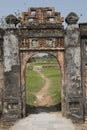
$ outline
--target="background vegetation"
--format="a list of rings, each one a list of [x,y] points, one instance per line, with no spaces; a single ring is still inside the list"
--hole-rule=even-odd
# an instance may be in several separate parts
[[[54,59],[54,56],[47,54],[49,55],[45,54],[47,55],[39,56],[41,55],[36,55],[34,56],[30,59],[29,60],[27,64],[26,73],[26,111],[27,113],[31,113],[35,112],[36,108],[38,107],[36,103],[35,104],[36,100],[35,93],[39,91],[40,91],[40,89],[44,86],[45,82],[36,71],[33,71],[33,67],[36,66],[42,66],[40,70],[38,71],[43,71],[41,72],[45,74],[44,75],[50,79],[51,83],[51,85],[48,91],[48,96],[49,94],[52,98],[54,102],[54,104],[53,105],[57,107],[57,110],[61,110],[61,77],[60,68],[58,63],[56,59],[55,57]]]
[[[61,76],[60,69],[54,68],[46,68],[48,69],[43,69],[43,73],[51,80],[51,85],[49,89],[49,93],[52,97],[54,101],[55,104],[59,104],[61,101]]]
[[[31,69],[27,68],[26,71],[26,103],[29,105],[34,105],[34,100],[35,102],[36,98],[34,95],[34,93],[38,92],[43,86],[44,86],[45,82],[39,75],[39,74]],[[51,81],[51,85],[49,89],[49,93],[52,97],[54,101],[55,104],[57,104],[61,102],[61,78],[60,69],[56,68],[45,68],[41,70],[39,70],[43,72],[45,76],[49,78]],[[51,63],[40,63],[38,64],[36,61],[35,63],[31,63],[30,66],[32,65],[51,65],[56,63],[49,64]]]
[[[27,68],[26,71],[26,104],[30,105],[34,105],[34,102],[36,98],[34,95],[34,93],[38,92],[44,85],[45,82],[44,81],[39,75],[39,74],[31,69]]]

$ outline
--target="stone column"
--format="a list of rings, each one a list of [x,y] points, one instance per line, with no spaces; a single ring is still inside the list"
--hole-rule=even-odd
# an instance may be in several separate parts
[[[75,13],[71,13],[66,17],[66,21],[68,25],[66,29],[65,42],[65,69],[66,91],[66,96],[67,112],[67,117],[71,118],[74,122],[79,122],[77,123],[83,122],[83,94],[81,82],[81,55],[80,38],[80,31],[77,24],[76,24],[79,18],[78,17]]]
[[[21,118],[21,99],[20,82],[20,69],[19,52],[19,46],[17,34],[17,30],[15,29],[7,29],[9,30],[5,30],[4,39],[4,87],[3,104],[3,118],[7,121],[14,119],[16,119]]]
[[[87,23],[81,23],[79,24],[80,30],[81,44],[81,49],[82,55],[81,59],[82,57],[82,83],[83,91],[84,103],[84,107],[85,121],[87,121]]]
[[[3,74],[3,33],[4,33],[2,29],[0,29],[0,117],[2,114],[2,107],[3,93],[3,79],[4,81],[3,77],[4,79]]]
[[[21,100],[22,104],[22,117],[25,117],[26,115],[26,84],[25,79],[26,67],[27,61],[31,58],[34,53],[35,52],[22,52],[21,50],[20,54],[21,64],[21,82],[20,80],[21,86],[21,96],[22,102]]]

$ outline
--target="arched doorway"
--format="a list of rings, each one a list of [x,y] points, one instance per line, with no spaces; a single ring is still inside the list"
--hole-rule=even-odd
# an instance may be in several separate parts
[[[24,117],[26,114],[26,104],[25,106],[26,102],[26,85],[25,80],[26,82],[25,75],[26,67],[27,63],[32,56],[36,54],[41,52],[48,53],[54,56],[55,58],[56,56],[56,58],[59,63],[61,71],[61,77],[62,81],[61,79],[62,83],[61,91],[61,95],[62,99],[61,97],[62,110],[61,110],[63,115],[65,115],[65,105],[63,93],[64,94],[63,92],[64,88],[64,51],[60,51],[62,50],[58,51],[32,51],[30,52],[28,51],[24,52],[26,51],[21,51],[20,55],[21,59],[21,88],[22,92],[21,90],[22,94],[21,92],[22,106],[22,116]]]
[[[60,66],[55,56],[51,55],[47,53],[40,53],[31,57],[28,61],[26,67],[26,100],[26,115],[27,115],[31,113],[50,112],[62,111],[61,110],[61,75]]]

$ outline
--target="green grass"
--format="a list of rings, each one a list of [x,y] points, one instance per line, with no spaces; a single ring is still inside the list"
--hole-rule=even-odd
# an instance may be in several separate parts
[[[29,105],[34,105],[34,100],[35,102],[36,98],[33,93],[35,93],[39,91],[44,85],[45,82],[44,81],[39,75],[38,73],[28,68],[26,70],[26,104]],[[53,99],[56,104],[59,104],[61,101],[61,74],[59,69],[55,68],[45,68],[47,69],[43,69],[42,71],[51,81],[51,87],[49,89],[49,94],[51,94]],[[55,62],[50,64],[51,63],[45,62],[47,63],[41,63],[37,64],[39,63],[34,63],[30,64],[30,66],[33,65],[58,65],[58,63],[55,64]]]
[[[33,65],[31,66],[38,65],[58,65],[57,62],[32,62],[27,65]]]
[[[29,105],[34,105],[34,102],[36,98],[34,95],[34,93],[39,91],[43,86],[44,84],[44,80],[40,77],[38,73],[34,71],[27,68],[26,71],[26,104]]]
[[[51,81],[51,85],[49,89],[49,94],[51,94],[55,103],[59,104],[61,101],[61,74],[59,69],[51,68],[46,68],[48,69],[44,69],[43,72]]]

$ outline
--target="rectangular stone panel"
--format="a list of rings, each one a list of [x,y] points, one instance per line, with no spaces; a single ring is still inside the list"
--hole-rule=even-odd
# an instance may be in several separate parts
[[[62,37],[58,38],[46,38],[48,39],[44,38],[46,39],[42,38],[37,39],[39,38],[32,38],[34,39],[30,38],[25,38],[20,40],[20,49],[27,49],[25,48],[30,49],[35,49],[33,50],[38,49],[51,49],[64,48],[64,38]]]

